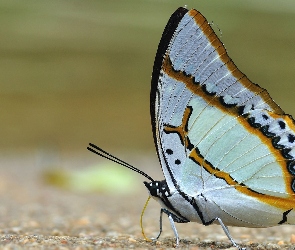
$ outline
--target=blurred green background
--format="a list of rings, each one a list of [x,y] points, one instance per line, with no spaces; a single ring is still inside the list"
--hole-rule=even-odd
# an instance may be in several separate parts
[[[35,150],[41,148],[52,148],[58,151],[86,151],[87,142],[93,142],[109,150],[115,149],[130,151],[154,152],[149,113],[149,98],[150,82],[154,57],[163,30],[171,14],[180,6],[188,5],[188,8],[196,8],[204,14],[209,22],[213,21],[215,29],[222,31],[221,38],[234,62],[250,79],[268,90],[275,101],[288,113],[295,115],[295,69],[295,0],[244,1],[228,0],[224,1],[214,0],[207,1],[185,0],[49,0],[32,1],[0,0],[0,7],[0,122],[0,151]]]

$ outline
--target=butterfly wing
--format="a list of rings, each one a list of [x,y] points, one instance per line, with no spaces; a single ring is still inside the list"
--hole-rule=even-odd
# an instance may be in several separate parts
[[[170,190],[179,190],[193,197],[201,193],[205,194],[217,204],[223,195],[229,194],[228,188],[234,189],[235,195],[240,193],[242,197],[249,197],[285,210],[295,207],[294,197],[295,187],[295,123],[292,117],[285,114],[281,109],[271,98],[266,90],[251,82],[236,66],[229,57],[223,45],[210,26],[204,16],[197,11],[179,8],[171,17],[164,31],[157,53],[153,71],[151,91],[151,111],[152,125],[155,143],[163,171]]]
[[[163,130],[164,122],[170,118],[175,117],[175,113],[172,106],[170,108],[170,104],[174,105],[175,107],[180,107],[180,109],[177,113],[179,119],[181,119],[183,109],[180,105],[176,105],[170,101],[170,97],[173,91],[173,84],[163,82],[164,78],[163,71],[163,62],[167,55],[168,46],[181,20],[188,10],[184,8],[180,8],[173,13],[165,28],[158,47],[153,68],[152,80],[150,96],[150,109],[151,119],[154,141],[157,151],[157,152],[165,178],[171,192],[176,189],[177,183],[176,177],[180,175],[180,169],[172,166],[171,161],[170,163],[171,158],[166,156],[174,153],[179,154],[178,158],[184,161],[186,156],[184,147],[179,144],[174,144],[175,147],[173,151],[168,145],[164,138]],[[182,102],[184,101],[183,95],[179,101]],[[185,90],[184,85],[181,89]],[[180,97],[183,94],[179,93]],[[172,102],[175,100],[171,99]]]

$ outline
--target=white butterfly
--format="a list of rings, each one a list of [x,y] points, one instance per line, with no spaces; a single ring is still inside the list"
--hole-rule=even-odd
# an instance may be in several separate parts
[[[227,226],[256,227],[268,227],[283,224],[295,224],[295,122],[291,116],[285,114],[264,89],[253,83],[240,71],[228,56],[222,43],[212,29],[203,15],[193,9],[178,8],[171,17],[163,33],[156,56],[153,70],[151,92],[151,117],[155,144],[165,178],[163,181],[155,181],[145,173],[114,157],[92,144],[89,150],[121,164],[147,177],[151,182],[144,182],[151,196],[161,204],[161,213],[167,213],[176,238],[176,244],[179,244],[179,237],[174,223],[197,222],[207,225],[218,222],[234,246],[239,247],[230,236]]]

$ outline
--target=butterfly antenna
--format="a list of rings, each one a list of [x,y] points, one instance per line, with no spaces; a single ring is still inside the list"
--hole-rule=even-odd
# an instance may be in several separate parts
[[[89,146],[91,147],[87,147],[88,150],[100,156],[116,163],[132,170],[142,175],[151,181],[154,182],[153,178],[152,178],[144,172],[131,165],[124,161],[120,159],[105,151],[99,147],[91,143],[89,143]]]

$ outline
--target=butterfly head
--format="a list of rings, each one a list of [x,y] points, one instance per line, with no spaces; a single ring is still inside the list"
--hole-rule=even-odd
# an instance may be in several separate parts
[[[158,199],[156,198],[164,199],[170,196],[170,191],[168,186],[165,180],[161,180],[163,181],[159,181],[145,182],[144,183],[150,194],[153,198]]]

